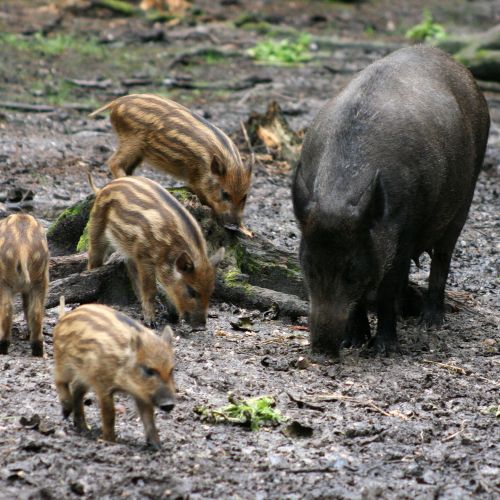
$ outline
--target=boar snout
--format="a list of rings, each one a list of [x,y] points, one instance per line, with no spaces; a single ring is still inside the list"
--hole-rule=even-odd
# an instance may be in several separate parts
[[[154,405],[163,411],[168,413],[172,411],[175,406],[175,400],[172,396],[170,392],[165,388],[161,388],[154,394],[153,401]]]
[[[184,316],[185,321],[187,321],[193,331],[200,331],[206,329],[206,314],[203,312],[196,312],[192,313],[186,312]]]
[[[238,227],[240,225],[241,221],[242,218],[240,213],[228,212],[230,213],[223,213],[218,215],[218,218],[222,225],[231,227],[234,226]]]
[[[328,308],[324,307],[314,307],[314,303],[311,309],[310,320],[311,345],[314,350],[330,353],[333,356],[338,356],[340,346],[345,335],[347,327],[349,314],[349,310],[335,307]]]

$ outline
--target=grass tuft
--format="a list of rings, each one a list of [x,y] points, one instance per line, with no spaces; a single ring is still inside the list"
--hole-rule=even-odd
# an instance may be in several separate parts
[[[312,58],[309,50],[309,46],[311,42],[311,36],[306,33],[301,33],[294,41],[288,38],[279,40],[273,39],[269,39],[259,42],[252,48],[248,49],[248,54],[254,59],[272,65],[283,65],[296,64],[308,61]]]

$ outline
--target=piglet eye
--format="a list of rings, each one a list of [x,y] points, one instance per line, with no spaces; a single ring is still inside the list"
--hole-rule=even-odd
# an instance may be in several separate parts
[[[230,201],[231,198],[229,193],[223,190],[221,190],[221,199],[224,201]]]
[[[190,286],[189,285],[186,287],[187,293],[189,297],[194,299],[199,297],[199,293],[194,289]]]
[[[158,375],[158,371],[156,369],[143,365],[140,366],[143,376],[148,377],[148,378],[151,377]]]

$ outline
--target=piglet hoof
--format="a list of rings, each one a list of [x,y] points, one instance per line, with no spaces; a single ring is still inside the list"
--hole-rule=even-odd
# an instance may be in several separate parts
[[[144,325],[148,328],[155,330],[158,328],[158,322],[154,319],[148,319],[144,318],[143,321]]]
[[[0,343],[0,354],[4,354],[4,355],[8,354],[8,350],[10,345],[10,341],[8,340],[1,340]]]
[[[32,356],[39,357],[43,357],[43,342],[41,341],[34,341],[31,343],[32,355]]]
[[[160,442],[158,441],[160,440],[148,440],[146,446],[149,450],[160,451],[162,447]]]
[[[112,433],[103,433],[101,437],[101,439],[107,442],[114,443],[116,442],[116,436],[114,432]]]

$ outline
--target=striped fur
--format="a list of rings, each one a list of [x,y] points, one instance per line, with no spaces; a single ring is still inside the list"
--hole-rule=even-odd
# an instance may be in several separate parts
[[[135,176],[116,179],[99,190],[90,216],[89,235],[89,270],[101,266],[109,245],[120,251],[128,260],[129,273],[142,304],[145,321],[151,324],[155,317],[154,298],[156,294],[156,281],[158,281],[173,303],[178,314],[185,317],[195,327],[205,326],[209,299],[214,289],[215,267],[224,255],[222,248],[212,258],[208,258],[205,240],[197,222],[178,201],[156,182],[146,178]]]
[[[176,390],[173,374],[174,362],[171,344],[172,332],[168,326],[160,337],[126,315],[104,305],[88,304],[62,315],[54,330],[53,336],[56,386],[65,419],[73,412],[75,426],[80,430],[88,429],[85,418],[83,400],[85,393],[92,388],[100,402],[103,439],[115,442],[114,419],[115,415],[113,395],[116,391],[129,394],[135,399],[144,427],[147,441],[154,447],[159,447],[159,440],[154,421],[154,405],[168,412],[173,408]]]
[[[7,354],[10,342],[12,319],[12,300],[14,294],[21,293],[24,312],[29,331],[33,356],[43,356],[43,319],[49,278],[48,274],[49,254],[45,231],[39,222],[29,214],[13,214],[0,221],[0,354]]]
[[[143,160],[147,160],[151,165],[170,174],[186,183],[205,205],[209,205],[224,223],[240,224],[251,179],[251,169],[244,166],[239,153],[233,142],[224,132],[202,117],[176,102],[158,96],[146,94],[133,94],[116,99],[89,115],[94,116],[109,109],[111,122],[119,140],[119,148],[107,162],[115,178],[130,175]]]

